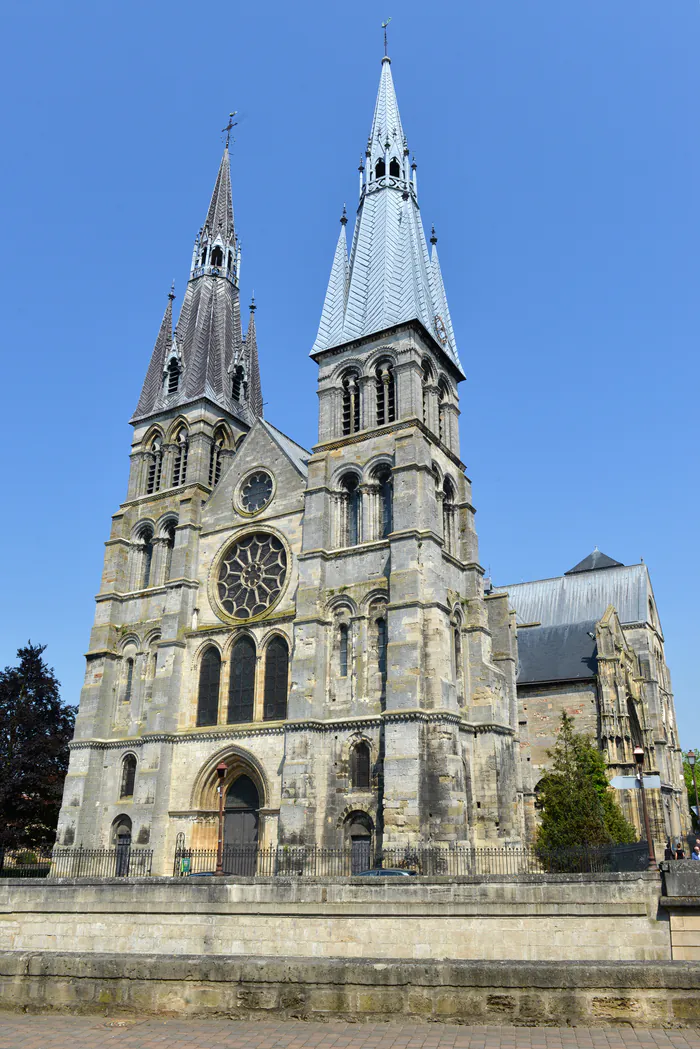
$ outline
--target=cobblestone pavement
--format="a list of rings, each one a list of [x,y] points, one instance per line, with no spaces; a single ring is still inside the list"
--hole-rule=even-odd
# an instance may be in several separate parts
[[[120,1018],[0,1014],[0,1049],[96,1049],[103,1046],[119,1049],[700,1049],[700,1029],[666,1030],[616,1027],[576,1028],[477,1027],[436,1024],[359,1023],[278,1021],[187,1020],[148,1018]]]

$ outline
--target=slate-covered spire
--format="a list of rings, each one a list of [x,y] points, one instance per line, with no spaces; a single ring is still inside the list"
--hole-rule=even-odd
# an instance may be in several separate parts
[[[162,328],[133,421],[204,398],[250,425],[259,413],[251,400],[252,384],[245,383],[242,396],[233,397],[232,380],[234,365],[244,361],[247,350],[242,336],[239,299],[240,247],[234,227],[229,151],[227,146],[224,150],[205,221],[195,241],[190,275],[174,336],[164,337]],[[261,400],[256,346],[255,355],[257,406]]]
[[[175,297],[173,287],[168,296],[168,301],[151,357],[145,380],[136,410],[135,417],[147,414],[159,395],[163,385],[166,363],[171,351],[173,338],[172,323],[172,305]]]
[[[245,348],[247,361],[248,383],[248,395],[250,408],[255,418],[261,418],[263,414],[263,404],[258,355],[255,321],[256,304],[253,296],[250,307],[250,317],[245,339]]]
[[[415,165],[409,164],[409,152],[400,117],[391,71],[391,61],[386,55],[383,59],[378,93],[364,163],[361,167],[361,190],[349,262],[343,262],[344,229],[338,242],[318,333],[312,352],[316,354],[407,321],[418,320],[462,373],[436,251],[429,255],[418,204]]]
[[[344,321],[349,269],[347,248],[346,231],[347,218],[344,206],[341,221],[341,226],[329,281],[322,312],[317,341],[321,340],[325,345],[331,346],[343,341],[342,336]]]

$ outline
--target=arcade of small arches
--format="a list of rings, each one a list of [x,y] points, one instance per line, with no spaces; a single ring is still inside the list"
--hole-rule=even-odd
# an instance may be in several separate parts
[[[117,719],[123,708],[129,709],[131,704],[149,700],[151,697],[158,664],[158,648],[161,638],[160,633],[154,631],[143,646],[136,636],[129,636],[124,640],[120,654],[117,678]]]
[[[129,581],[128,590],[132,592],[163,585],[171,579],[172,559],[178,522],[178,515],[172,513],[165,516],[156,526],[150,521],[140,522],[133,530],[130,548]]]
[[[330,658],[328,680],[334,698],[349,698],[348,689],[356,673],[355,654],[358,649],[365,652],[364,668],[368,678],[359,685],[368,698],[375,697],[382,701],[386,693],[387,675],[387,651],[388,639],[386,599],[382,597],[371,600],[364,615],[358,615],[354,608],[344,603],[338,603],[331,608],[329,627],[331,638],[329,649]]]
[[[190,445],[190,434],[186,422],[179,420],[167,438],[159,428],[151,432],[145,440],[144,467],[138,489],[141,494],[151,495],[168,488],[180,487],[188,481],[188,465]],[[225,459],[235,454],[236,446],[228,427],[221,423],[214,428],[212,436],[203,438],[209,442],[207,482],[213,489],[220,480]]]
[[[289,669],[289,643],[286,637],[276,632],[262,639],[259,645],[251,634],[244,632],[236,635],[230,648],[224,656],[216,645],[208,644],[200,654],[197,692],[196,723],[197,727],[286,719]]]
[[[362,430],[395,422],[399,416],[398,393],[394,361],[389,358],[382,358],[377,362],[368,364],[369,371],[353,364],[345,368],[339,376],[339,390],[340,400],[337,428],[339,436],[350,436]],[[426,356],[421,363],[422,420],[425,426],[433,432],[446,447],[453,448],[456,431],[456,396],[450,383],[444,375],[439,374],[433,361]]]

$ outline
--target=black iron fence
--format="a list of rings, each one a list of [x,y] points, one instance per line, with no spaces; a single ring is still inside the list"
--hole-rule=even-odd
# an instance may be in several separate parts
[[[513,876],[547,873],[597,873],[647,870],[649,859],[647,845],[643,842],[634,845],[551,850],[525,846],[472,848],[466,845],[386,848],[381,851],[325,848],[313,846],[273,846],[259,849],[256,845],[224,846],[222,856],[223,874],[244,876],[351,876],[371,869],[402,870],[425,876],[475,876],[498,875]],[[179,848],[175,851],[173,876],[201,876],[216,873],[217,852],[213,850]]]
[[[70,877],[102,878],[151,876],[153,849],[135,848],[126,845],[111,848],[55,847],[50,850],[3,850],[0,846],[0,878]]]

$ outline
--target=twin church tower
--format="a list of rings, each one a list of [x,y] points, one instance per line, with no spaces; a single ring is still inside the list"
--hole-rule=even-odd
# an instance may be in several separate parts
[[[308,452],[263,417],[254,306],[243,335],[239,288],[240,252],[233,216],[228,149],[224,152],[206,219],[196,240],[185,298],[174,330],[170,297],[134,416],[129,487],[108,541],[59,827],[58,843],[101,847],[125,840],[154,847],[156,870],[168,871],[176,841],[203,848],[216,846],[218,765],[225,763],[226,842],[338,845],[355,842],[397,845],[437,842],[505,843],[523,840],[533,817],[523,793],[516,709],[516,631],[507,593],[485,595],[469,483],[460,458],[458,386],[463,377],[433,234],[428,247],[419,208],[416,175],[401,122],[388,56],[384,57],[373,120],[360,175],[360,195],[349,254],[344,214],[312,358],[318,364],[319,442]]]

